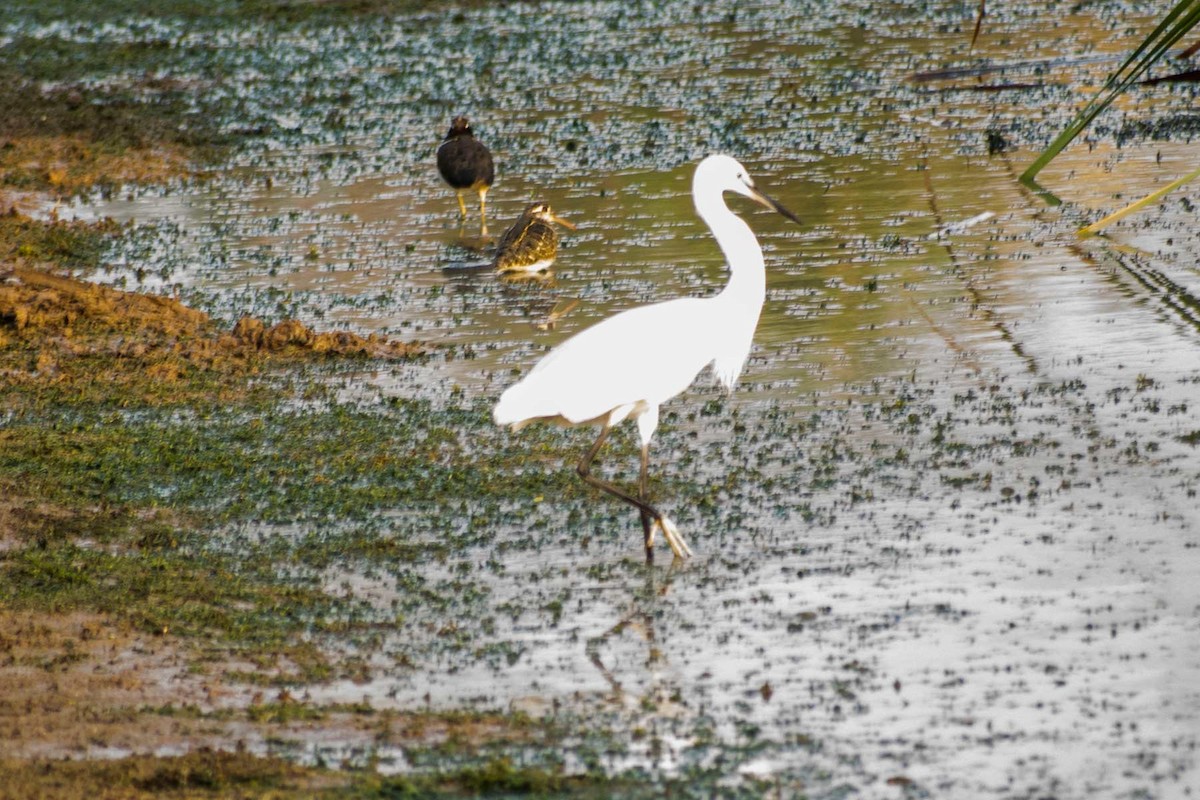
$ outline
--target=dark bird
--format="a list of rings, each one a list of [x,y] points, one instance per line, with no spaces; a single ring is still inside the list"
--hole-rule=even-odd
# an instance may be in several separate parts
[[[501,238],[492,266],[498,273],[531,273],[544,271],[552,265],[556,257],[558,244],[558,235],[554,225],[558,224],[574,231],[575,225],[555,214],[549,204],[538,202],[527,207],[513,226]]]
[[[481,217],[481,231],[486,234],[486,215],[485,198],[495,179],[494,163],[490,151],[474,135],[465,115],[453,118],[452,124],[444,140],[437,150],[437,166],[442,177],[456,192],[461,214],[464,220],[468,213],[463,199],[463,191],[472,190],[479,194]]]

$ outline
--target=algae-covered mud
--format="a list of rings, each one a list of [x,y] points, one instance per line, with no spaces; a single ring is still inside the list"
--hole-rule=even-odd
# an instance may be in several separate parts
[[[1200,782],[1200,238],[1188,187],[1091,240],[1074,231],[1194,168],[1195,90],[1187,81],[1139,86],[1026,189],[1014,178],[1155,22],[1162,9],[1129,3],[993,5],[973,48],[974,5],[575,3],[154,5],[129,1],[83,12],[69,4],[22,4],[0,23],[4,62],[54,123],[108,179],[50,164],[25,127],[5,129],[23,155],[7,168],[23,244],[5,253],[5,264],[56,263],[104,287],[113,308],[157,301],[192,328],[149,323],[133,332],[111,313],[2,318],[1,539],[1,768],[12,785],[62,793],[114,781],[134,792],[215,794],[893,797],[1187,797]],[[664,408],[651,490],[698,553],[686,564],[642,564],[638,516],[583,487],[572,471],[591,434],[535,427],[513,434],[490,425],[490,404],[550,346],[617,309],[720,286],[723,260],[690,206],[691,167],[708,152],[729,152],[804,223],[800,228],[734,199],[766,250],[769,297],[740,388],[726,396],[707,377]],[[546,281],[500,282],[485,269],[490,247],[435,173],[434,151],[452,116],[465,113],[497,159],[488,226],[496,236],[535,198],[575,222]],[[262,348],[283,327],[395,343],[396,351]],[[617,481],[636,475],[636,443],[626,430],[611,442],[600,471]],[[6,284],[14,308],[59,308],[27,272]],[[119,160],[158,150],[167,168],[141,175]],[[117,125],[128,111],[160,122]]]

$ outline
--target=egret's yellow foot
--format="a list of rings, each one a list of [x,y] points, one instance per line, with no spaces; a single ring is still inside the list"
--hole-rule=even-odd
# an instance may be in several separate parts
[[[672,550],[676,558],[683,559],[693,556],[693,552],[674,523],[669,518],[662,516],[657,519],[651,529],[649,544],[653,544],[655,530],[661,528],[664,538]]]

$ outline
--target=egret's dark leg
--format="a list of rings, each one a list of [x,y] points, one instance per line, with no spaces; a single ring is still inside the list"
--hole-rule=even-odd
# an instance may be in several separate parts
[[[577,471],[581,478],[591,485],[639,509],[642,515],[643,520],[662,521],[662,516],[660,512],[644,500],[637,498],[615,486],[590,474],[590,466],[609,435],[611,428],[604,425],[599,436],[577,467]],[[646,555],[648,563],[652,563],[653,559],[650,538],[651,527],[646,527]]]
[[[639,497],[644,502],[648,502],[648,480],[649,448],[648,444],[642,446],[641,451],[639,483]],[[652,562],[652,537],[654,518],[644,510],[641,510],[641,519],[645,536],[645,543],[647,562]]]

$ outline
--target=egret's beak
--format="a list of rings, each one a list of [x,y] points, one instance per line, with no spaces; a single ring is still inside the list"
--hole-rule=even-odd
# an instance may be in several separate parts
[[[770,209],[799,224],[802,224],[800,220],[796,215],[769,196],[754,186],[747,184],[748,194],[747,196],[754,200],[765,207]]]
[[[550,218],[555,222],[573,231],[577,229],[576,225],[553,213],[551,213]]]

